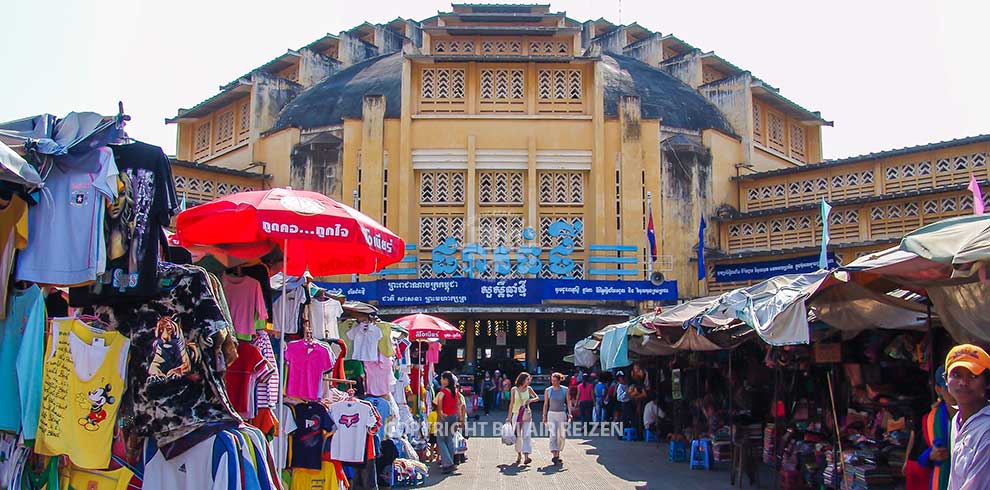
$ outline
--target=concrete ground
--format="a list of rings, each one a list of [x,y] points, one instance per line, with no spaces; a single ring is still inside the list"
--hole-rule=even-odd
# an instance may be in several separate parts
[[[503,445],[499,437],[494,436],[492,427],[504,421],[504,414],[481,418],[484,434],[477,434],[469,438],[468,460],[453,475],[442,475],[438,466],[434,464],[426,484],[429,488],[466,490],[471,489],[509,489],[513,490],[550,489],[582,490],[627,489],[719,490],[736,488],[729,485],[728,463],[720,463],[711,471],[691,470],[686,463],[667,463],[667,446],[650,443],[621,441],[614,437],[573,437],[568,439],[562,454],[564,461],[562,467],[551,464],[547,436],[533,438],[533,462],[528,466],[514,465],[516,454],[513,447]]]

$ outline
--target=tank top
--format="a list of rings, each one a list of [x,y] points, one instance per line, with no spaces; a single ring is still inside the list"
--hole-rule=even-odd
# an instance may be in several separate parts
[[[454,396],[448,388],[444,388],[440,391],[443,393],[443,397],[441,401],[441,410],[445,416],[456,415],[457,413],[458,398]]]
[[[547,391],[548,411],[555,412],[566,412],[566,402],[567,388],[561,386],[555,389],[551,386]]]
[[[118,332],[95,333],[85,324],[73,318],[52,319],[52,329],[44,363],[41,406],[35,451],[40,454],[52,456],[64,454],[78,467],[86,469],[103,469],[109,466],[112,440],[121,397],[125,387],[124,382],[129,344],[129,340]]]
[[[529,388],[521,389],[517,387],[513,387],[512,391],[515,395],[512,404],[510,408],[510,412],[513,417],[518,416],[519,410],[530,397],[530,393]]]

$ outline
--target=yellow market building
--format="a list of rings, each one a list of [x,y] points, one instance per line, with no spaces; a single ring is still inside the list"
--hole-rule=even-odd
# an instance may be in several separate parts
[[[325,278],[362,299],[377,300],[384,316],[423,311],[440,315],[461,326],[466,338],[445,351],[445,362],[517,359],[529,367],[558,368],[576,340],[605,325],[673,301],[727,291],[816,260],[822,229],[817,209],[823,197],[835,207],[830,219],[832,251],[839,263],[888,246],[906,231],[936,219],[972,212],[972,196],[964,189],[971,173],[986,181],[989,135],[823,162],[820,130],[831,122],[788,99],[768,83],[714,54],[637,24],[616,25],[604,20],[577,21],[544,5],[452,5],[450,11],[419,21],[399,18],[383,24],[367,23],[288,52],[221,87],[219,94],[167,119],[179,129],[174,171],[178,190],[194,204],[238,190],[284,186],[318,191],[356,207],[395,231],[409,243],[405,260],[374,276]],[[707,277],[698,280],[699,223],[709,223],[703,234]],[[652,215],[657,255],[651,254],[647,226]]]

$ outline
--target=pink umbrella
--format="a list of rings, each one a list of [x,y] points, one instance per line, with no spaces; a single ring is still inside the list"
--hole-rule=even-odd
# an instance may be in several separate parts
[[[414,340],[434,340],[438,339],[447,340],[458,340],[462,338],[462,334],[458,328],[446,321],[440,318],[425,314],[413,314],[398,319],[393,322],[403,327],[408,331],[409,339]]]

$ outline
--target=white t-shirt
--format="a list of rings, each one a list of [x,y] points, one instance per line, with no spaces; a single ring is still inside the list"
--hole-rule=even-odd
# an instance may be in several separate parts
[[[196,488],[216,490],[233,490],[240,486],[239,466],[240,460],[236,447],[229,434],[222,432],[205,440],[169,460],[153,444],[149,439],[145,444],[145,464],[143,489],[148,490],[167,490],[181,488]],[[239,471],[231,475],[230,466],[234,466]],[[216,472],[212,471],[216,460]]]
[[[340,302],[331,298],[323,301],[313,298],[310,304],[310,325],[313,337],[319,339],[324,339],[331,338],[335,339],[340,338],[338,327],[338,320],[343,312]]]
[[[299,319],[300,315],[300,306],[306,303],[307,297],[304,287],[299,287],[287,291],[284,297],[280,297],[273,303],[273,322],[274,330],[279,331],[283,328],[282,320],[283,303],[285,307],[285,321],[284,332],[288,334],[298,333],[300,325]]]
[[[376,425],[376,419],[372,407],[357,401],[343,401],[330,405],[329,412],[335,431],[331,440],[330,454],[332,459],[343,462],[356,463],[361,463],[366,461],[365,454],[368,430]]]
[[[655,401],[650,401],[644,408],[643,417],[644,425],[656,424],[660,419],[665,417],[665,413],[658,406]]]
[[[981,410],[973,415],[960,427],[958,413],[951,419],[951,468],[948,488],[955,490],[970,490],[985,489],[987,484],[990,480],[990,459],[987,454],[990,450],[990,406],[986,406]]]
[[[379,357],[378,346],[379,339],[383,336],[381,329],[374,325],[369,323],[362,323],[348,330],[347,335],[352,342],[353,347],[351,357],[353,360],[372,361],[378,361]]]

